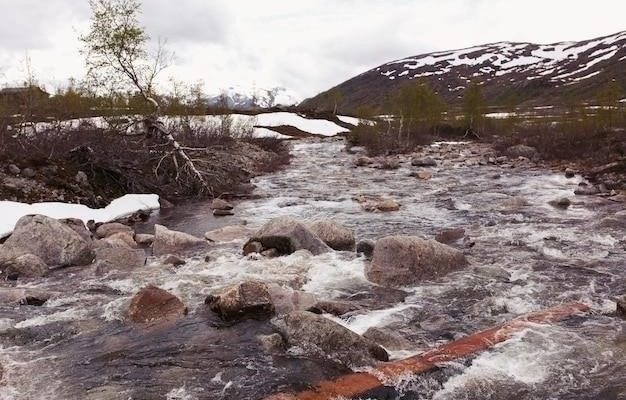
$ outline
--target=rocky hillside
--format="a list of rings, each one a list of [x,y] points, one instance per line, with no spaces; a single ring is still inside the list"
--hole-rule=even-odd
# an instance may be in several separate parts
[[[339,106],[342,112],[353,111],[361,105],[382,106],[386,104],[390,94],[400,86],[413,80],[424,79],[450,104],[459,103],[465,88],[471,81],[482,82],[483,91],[490,104],[504,104],[513,94],[522,102],[535,105],[547,105],[563,102],[565,98],[590,100],[602,84],[614,79],[626,88],[626,30],[612,35],[578,42],[564,42],[548,44],[501,42],[462,49],[423,54],[389,62],[359,75],[331,89],[303,102],[301,106],[309,108],[332,108],[335,99],[339,99]]]

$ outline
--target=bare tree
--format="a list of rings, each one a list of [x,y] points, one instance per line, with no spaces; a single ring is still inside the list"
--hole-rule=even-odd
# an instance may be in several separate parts
[[[165,49],[164,42],[159,40],[156,51],[151,53],[146,49],[150,38],[138,20],[142,3],[137,0],[89,0],[92,13],[90,31],[80,38],[84,46],[83,50],[88,68],[88,77],[99,86],[115,86],[119,88],[134,88],[143,99],[153,107],[153,112],[144,119],[145,133],[149,135],[155,135],[166,140],[172,149],[171,154],[174,164],[178,166],[177,156],[182,160],[187,171],[204,190],[209,188],[204,177],[182,147],[159,119],[161,115],[161,107],[154,94],[156,78],[167,66],[172,55]]]

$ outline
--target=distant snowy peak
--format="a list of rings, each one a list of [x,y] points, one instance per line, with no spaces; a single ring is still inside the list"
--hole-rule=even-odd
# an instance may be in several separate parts
[[[434,52],[388,62],[352,78],[328,91],[304,101],[300,106],[313,109],[334,109],[336,98],[341,99],[336,104],[341,112],[353,112],[362,106],[387,106],[392,95],[400,86],[412,81],[425,80],[450,104],[461,103],[464,91],[471,82],[479,83],[488,102],[492,104],[503,104],[515,96],[520,102],[535,105],[547,105],[568,99],[593,100],[599,88],[607,82],[614,80],[626,89],[626,30],[612,35],[576,42],[562,42],[550,44],[499,42],[455,50]]]
[[[556,84],[565,84],[589,78],[601,68],[601,63],[609,61],[619,53],[622,61],[626,58],[626,31],[598,39],[576,42],[563,42],[546,45],[539,45],[528,43],[520,43],[502,42],[450,51],[431,53],[394,61],[383,65],[376,69],[382,76],[390,80],[399,79],[409,79],[453,73],[465,81],[478,80],[486,80],[511,74],[530,80],[543,77]],[[458,90],[459,86],[453,87]]]
[[[248,89],[234,86],[223,90],[218,94],[214,95],[209,98],[209,104],[216,105],[226,102],[229,107],[235,109],[243,109],[270,108],[276,106],[289,106],[297,104],[299,101],[294,93],[282,87],[275,87],[270,89],[256,88]]]

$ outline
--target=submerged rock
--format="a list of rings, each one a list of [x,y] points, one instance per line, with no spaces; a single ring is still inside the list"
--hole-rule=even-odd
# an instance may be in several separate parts
[[[367,278],[371,281],[384,286],[399,287],[415,284],[425,280],[435,279],[455,270],[462,268],[466,265],[465,257],[461,251],[433,240],[427,240],[412,236],[389,236],[378,240],[375,246],[371,263],[367,265],[365,270]]]
[[[150,285],[140,290],[132,299],[129,307],[127,316],[130,321],[138,323],[145,323],[166,320],[175,320],[187,314],[187,309],[180,299],[168,292],[155,286]]]
[[[59,267],[88,265],[93,259],[93,254],[90,243],[67,225],[53,218],[41,215],[32,215],[20,218],[16,224],[14,231],[4,244],[4,248],[18,254],[31,254],[38,257],[48,266]]]
[[[453,243],[465,237],[465,230],[462,228],[449,228],[441,231],[435,236],[435,240],[441,243],[448,244]]]
[[[561,198],[554,200],[550,201],[549,204],[557,208],[566,209],[571,205],[571,201],[568,198],[564,197],[565,198]]]
[[[206,241],[186,233],[170,230],[163,226],[157,224],[155,227],[155,236],[153,244],[153,254],[156,256],[171,254],[181,255],[182,254],[197,252],[208,249],[209,245]]]
[[[305,355],[329,358],[345,366],[352,367],[374,365],[378,361],[388,361],[389,357],[387,353],[382,347],[335,322],[320,315],[304,311],[296,311],[274,321],[275,324],[290,347],[296,347]]]
[[[411,165],[413,166],[422,167],[433,167],[437,165],[437,162],[433,159],[429,157],[413,157],[411,161]]]
[[[229,321],[248,317],[258,319],[266,319],[270,317],[274,314],[274,308],[268,287],[265,283],[253,281],[246,281],[230,287],[226,289],[217,295],[211,295],[206,298],[205,303],[224,320]]]
[[[236,240],[242,240],[249,236],[253,233],[252,229],[242,225],[229,225],[221,228],[206,232],[204,238],[212,242],[228,242]]]
[[[244,246],[244,250],[253,242],[257,242],[261,244],[263,250],[274,248],[281,255],[290,254],[298,250],[305,249],[316,255],[331,251],[329,247],[305,225],[301,222],[291,217],[278,217],[268,222],[253,235]]]
[[[327,219],[321,219],[312,222],[308,226],[312,232],[316,235],[330,247],[335,250],[340,251],[354,251],[355,247],[355,238],[352,231],[338,222]]]
[[[357,254],[362,254],[364,255],[366,259],[371,259],[374,249],[376,241],[368,239],[364,239],[364,240],[359,241],[356,246],[356,250]]]

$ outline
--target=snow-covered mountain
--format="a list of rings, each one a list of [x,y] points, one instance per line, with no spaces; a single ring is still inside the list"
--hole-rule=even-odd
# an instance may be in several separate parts
[[[209,104],[214,105],[219,105],[226,102],[229,108],[242,110],[260,108],[270,108],[276,106],[289,106],[297,104],[299,101],[294,93],[282,87],[275,87],[270,89],[256,88],[246,88],[238,86],[232,86],[223,90],[218,93],[209,97]]]
[[[477,82],[483,85],[483,90],[489,101],[497,103],[514,91],[524,102],[543,103],[565,96],[571,96],[585,99],[594,97],[597,87],[613,78],[626,87],[626,30],[612,35],[578,42],[563,42],[543,45],[528,43],[500,42],[456,50],[429,53],[389,62],[355,77],[326,92],[304,101],[303,106],[318,108],[325,107],[331,98],[337,98],[336,93],[340,93],[340,108],[345,111],[364,105],[384,105],[392,92],[404,83],[423,78],[450,103],[458,102],[469,82]]]

